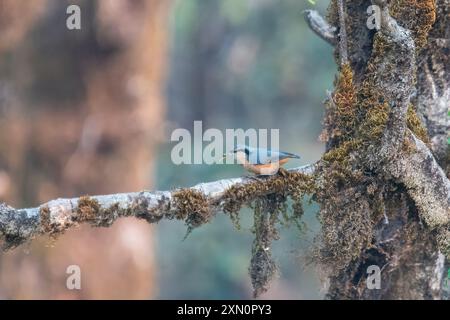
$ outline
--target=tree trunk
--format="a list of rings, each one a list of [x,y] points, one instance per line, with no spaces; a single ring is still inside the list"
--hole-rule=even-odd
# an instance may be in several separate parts
[[[33,5],[20,1],[0,0],[0,19],[10,28],[1,28],[3,56],[13,56],[2,64],[0,88],[6,97],[2,104],[0,123],[0,199],[13,203],[28,206],[56,197],[94,193],[108,193],[151,188],[154,152],[160,136],[164,117],[164,82],[169,1],[148,0],[78,1],[81,11],[81,30],[69,31],[66,27],[66,9],[71,1],[49,0],[32,1]],[[47,238],[32,244],[28,253],[21,249],[0,258],[0,297],[52,299],[67,298],[100,299],[146,299],[155,294],[153,236],[149,225],[141,221],[128,219],[109,229],[96,230],[86,227],[68,234],[55,244]],[[73,264],[81,267],[81,290],[66,289],[67,267]],[[128,277],[118,276],[125,271]]]
[[[387,124],[395,133],[394,121],[396,111],[404,101],[409,101],[406,122],[409,129],[425,141],[444,170],[448,163],[447,135],[449,128],[447,113],[450,102],[450,0],[393,0],[387,5],[382,1],[373,1],[383,10],[385,5],[388,13],[401,27],[411,30],[411,37],[414,42],[414,50],[404,49],[395,38],[398,34],[385,32],[382,20],[380,31],[369,29],[366,23],[368,19],[367,9],[373,3],[367,0],[345,1],[343,6],[347,39],[343,39],[340,21],[339,0],[335,0],[330,3],[328,21],[338,27],[339,41],[347,41],[348,61],[353,74],[352,85],[356,95],[354,105],[342,103],[342,95],[348,94],[348,89],[342,88],[343,74],[338,78],[335,91],[328,103],[325,137],[328,154],[335,152],[348,141],[355,141],[361,136],[361,127],[351,132],[351,138],[347,139],[348,132],[342,133],[343,112],[356,107],[356,121],[364,123],[370,116],[370,112],[386,101],[390,109]],[[362,170],[364,178],[350,184],[334,185],[334,192],[327,199],[334,197],[334,201],[340,200],[341,207],[336,209],[349,213],[350,208],[357,211],[352,215],[369,216],[366,222],[372,225],[366,229],[351,223],[341,223],[340,227],[359,228],[358,231],[371,234],[359,248],[359,252],[341,266],[330,262],[325,263],[331,273],[327,297],[333,299],[436,299],[445,298],[442,284],[444,272],[446,277],[445,256],[439,252],[436,237],[442,230],[438,228],[427,228],[428,221],[420,216],[417,202],[409,195],[404,183],[397,181],[388,164],[402,158],[406,147],[395,148],[391,160],[377,163],[367,160],[384,147],[375,138],[368,142],[372,147],[357,151],[360,161],[353,163],[353,172]],[[371,264],[381,268],[381,289],[368,289],[366,281],[368,275],[367,269]],[[402,68],[412,71],[412,76],[417,80],[409,87],[396,85],[406,78],[407,73]],[[352,201],[348,204],[343,204],[342,197],[348,197],[350,189],[360,188],[358,192],[350,192],[352,197],[361,192],[361,199]],[[376,199],[364,187],[364,183],[373,183],[377,184]],[[331,214],[327,204],[322,206],[321,218],[327,221]],[[369,95],[378,90],[376,100],[368,101]],[[324,223],[325,232],[338,230]],[[393,139],[396,133],[386,136],[387,127],[382,139]],[[426,134],[421,134],[418,126],[426,126]],[[423,161],[420,167],[425,168],[430,162]],[[338,48],[335,53],[338,59],[342,57]],[[368,204],[362,207],[355,202]],[[381,19],[388,19],[382,12]],[[403,102],[397,96],[405,96]],[[329,255],[329,248],[323,249]],[[413,171],[413,166],[405,169]],[[449,215],[448,205],[445,213]]]

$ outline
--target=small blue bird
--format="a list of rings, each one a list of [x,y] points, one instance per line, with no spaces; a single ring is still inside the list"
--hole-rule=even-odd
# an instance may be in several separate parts
[[[258,175],[273,175],[277,173],[282,165],[286,163],[291,159],[298,159],[301,157],[295,154],[286,152],[278,151],[262,148],[256,148],[245,146],[238,145],[235,149],[230,152],[232,154],[236,157],[237,162],[243,166],[247,171],[254,173]]]

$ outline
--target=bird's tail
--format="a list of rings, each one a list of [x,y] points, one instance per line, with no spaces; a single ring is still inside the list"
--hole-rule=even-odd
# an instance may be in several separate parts
[[[283,153],[287,156],[285,157],[291,158],[300,159],[300,156],[292,153]]]

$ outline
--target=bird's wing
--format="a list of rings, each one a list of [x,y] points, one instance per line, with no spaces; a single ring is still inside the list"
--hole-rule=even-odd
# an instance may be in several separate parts
[[[280,152],[269,150],[263,148],[259,148],[259,149],[252,150],[249,155],[249,159],[248,160],[251,164],[262,165],[277,162],[290,156],[287,155],[287,154]]]
[[[262,148],[254,148],[248,147],[249,152],[248,159],[249,163],[259,165],[269,164],[271,163],[278,162],[281,160],[289,158],[300,158],[298,155],[291,153],[273,150]]]

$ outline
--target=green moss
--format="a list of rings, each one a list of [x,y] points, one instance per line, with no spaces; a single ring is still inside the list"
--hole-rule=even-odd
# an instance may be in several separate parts
[[[388,120],[390,109],[387,103],[382,104],[373,106],[366,112],[365,119],[361,125],[360,132],[361,138],[370,143],[376,143],[377,139],[381,137],[384,130],[386,126]]]
[[[384,54],[392,48],[383,35],[377,34],[374,38],[372,56],[367,65],[365,78],[358,90],[358,121],[360,124],[356,131],[356,137],[363,141],[362,145],[375,145],[383,133],[389,117],[390,107],[386,99],[380,86],[383,80],[379,78],[378,67]]]
[[[336,145],[349,139],[353,135],[356,124],[357,101],[356,90],[353,83],[353,72],[350,66],[347,64],[342,67],[338,76],[335,82],[335,90],[327,104],[327,110],[324,122],[326,130],[321,134],[321,139],[326,142],[331,140],[333,145]],[[331,127],[333,131],[326,131]]]
[[[258,296],[267,290],[271,280],[276,274],[277,266],[271,255],[271,243],[279,238],[278,227],[283,226],[287,227],[294,224],[302,231],[301,219],[304,211],[302,206],[304,195],[313,193],[315,189],[314,178],[304,174],[281,169],[277,175],[268,177],[257,177],[254,182],[232,186],[225,193],[222,198],[222,206],[225,213],[229,214],[238,229],[239,227],[239,213],[242,205],[250,205],[254,212],[254,229],[255,239],[253,243],[249,272],[254,290],[254,295]],[[292,199],[292,208],[288,207],[288,199]]]
[[[40,222],[41,228],[44,233],[49,233],[51,230],[51,223],[50,210],[48,206],[44,206],[40,208]]]

